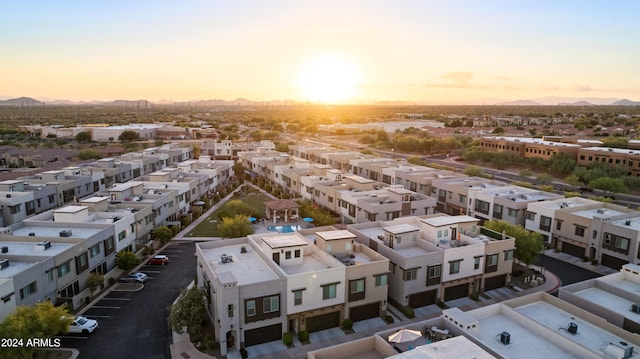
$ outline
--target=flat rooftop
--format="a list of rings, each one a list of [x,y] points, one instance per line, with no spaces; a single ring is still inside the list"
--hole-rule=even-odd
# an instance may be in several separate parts
[[[0,271],[0,278],[12,278],[22,272],[35,265],[38,263],[34,261],[30,262],[24,262],[13,260],[9,260],[9,266],[1,270]],[[2,259],[1,255],[0,259]]]
[[[331,240],[345,239],[349,239],[356,238],[356,235],[346,230],[332,230],[330,231],[322,231],[316,232],[317,235],[328,241]]]
[[[557,336],[563,337],[599,355],[606,356],[603,350],[606,343],[614,343],[627,342],[627,339],[619,337],[597,326],[585,321],[574,315],[546,302],[539,301],[533,303],[514,308],[519,313],[531,320],[555,332]],[[575,323],[577,326],[577,334],[570,334],[566,329],[569,323]],[[638,355],[634,355],[633,358],[638,358]]]
[[[442,340],[425,345],[422,345],[390,357],[396,359],[421,359],[425,358],[432,359],[448,359],[452,358],[461,359],[493,359],[495,357],[465,337],[463,336],[457,336],[444,340]]]
[[[318,271],[326,269],[331,267],[327,262],[318,257],[316,253],[305,253],[303,257],[303,263],[298,265],[288,265],[280,268],[288,275],[294,275],[303,273],[312,272]]]
[[[433,227],[437,227],[451,225],[459,223],[474,222],[479,222],[479,219],[466,215],[460,215],[458,216],[443,216],[428,218],[421,219],[420,221]]]
[[[271,249],[278,248],[294,247],[301,246],[305,246],[309,243],[304,239],[294,234],[289,235],[284,235],[263,237],[262,239]]]
[[[554,209],[552,210],[567,208],[575,208],[579,207],[599,203],[596,201],[585,198],[579,197],[572,197],[570,198],[562,198],[544,201],[539,202],[534,204],[537,208]]]
[[[11,235],[16,236],[30,236],[31,232],[36,237],[44,237],[49,238],[56,237],[60,237],[60,232],[64,230],[70,230],[71,234],[66,238],[79,238],[83,239],[90,238],[105,229],[103,228],[79,228],[71,226],[62,228],[58,227],[26,226],[13,230]]]
[[[399,234],[417,231],[419,231],[420,228],[411,224],[396,224],[398,225],[394,225],[382,227],[383,230],[388,232],[392,234]]]
[[[0,247],[7,247],[8,251],[5,255],[16,256],[55,256],[65,251],[75,245],[74,243],[58,243],[49,241],[51,245],[48,249],[44,250],[44,247],[36,245],[39,242],[22,242],[0,241]],[[3,258],[4,253],[0,253],[0,258]],[[11,260],[10,263],[14,263]]]
[[[630,228],[637,231],[640,231],[640,217],[632,217],[634,218],[629,218],[625,219],[615,220],[611,222],[614,225],[620,226],[626,228]]]
[[[238,285],[244,285],[278,279],[279,277],[263,260],[248,243],[232,245],[217,248],[201,248],[204,257],[211,269],[222,278],[229,278],[228,274],[221,276],[222,273],[231,273],[237,281]],[[222,263],[222,255],[231,256],[232,262]],[[242,253],[242,247],[245,247],[247,253]]]
[[[624,212],[613,209],[607,208],[595,208],[593,209],[587,209],[579,211],[573,212],[574,215],[586,218],[591,219],[598,216],[602,217],[603,216],[614,216],[623,215],[629,212]]]
[[[589,147],[585,148],[582,149],[586,150],[599,152],[614,153],[623,154],[640,155],[640,150],[622,149],[618,148],[600,147]]]

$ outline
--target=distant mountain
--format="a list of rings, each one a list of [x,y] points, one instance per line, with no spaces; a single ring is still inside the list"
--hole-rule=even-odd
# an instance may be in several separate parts
[[[21,98],[7,99],[9,100],[0,101],[0,106],[11,106],[24,107],[43,106],[46,104],[45,103],[34,99],[29,97],[19,97]]]
[[[530,100],[517,100],[515,101],[511,101],[499,103],[496,105],[509,106],[540,106],[541,104],[537,102]]]
[[[610,104],[610,105],[615,106],[640,106],[640,102],[638,101],[632,101],[627,99],[624,99],[617,101]]]
[[[580,106],[584,107],[585,106],[593,106],[595,105],[591,103],[586,101],[576,101],[578,102],[568,103],[559,103],[556,105],[561,106]]]

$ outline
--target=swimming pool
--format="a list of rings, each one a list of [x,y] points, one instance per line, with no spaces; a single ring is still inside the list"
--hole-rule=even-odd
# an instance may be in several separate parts
[[[276,231],[280,233],[291,233],[302,229],[302,226],[298,225],[286,225],[282,226],[268,226],[267,229],[271,231]]]

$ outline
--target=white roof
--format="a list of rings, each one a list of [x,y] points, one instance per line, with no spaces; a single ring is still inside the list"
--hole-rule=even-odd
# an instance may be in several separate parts
[[[303,246],[308,245],[308,242],[304,239],[294,234],[289,235],[272,236],[261,238],[269,247],[274,248],[279,248],[299,246]]]
[[[431,226],[436,227],[451,225],[459,223],[472,222],[479,222],[479,219],[466,215],[461,215],[459,216],[443,216],[428,218],[421,219],[421,223],[422,222]]]
[[[334,230],[330,231],[322,231],[316,232],[316,234],[326,240],[332,240],[345,239],[356,238],[356,235],[346,230]]]

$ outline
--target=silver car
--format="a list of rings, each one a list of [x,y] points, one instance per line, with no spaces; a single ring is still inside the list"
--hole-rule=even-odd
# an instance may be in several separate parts
[[[135,272],[123,277],[122,277],[118,280],[123,283],[143,283],[147,281],[148,277],[145,273],[139,272]]]

